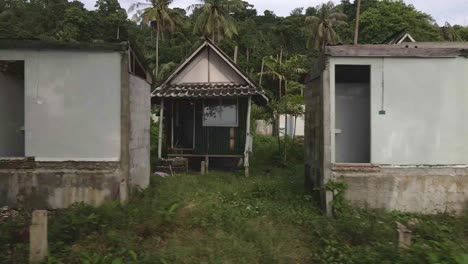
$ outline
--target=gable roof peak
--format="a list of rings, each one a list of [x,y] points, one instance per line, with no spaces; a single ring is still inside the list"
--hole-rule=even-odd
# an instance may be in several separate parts
[[[152,94],[153,97],[202,97],[207,95],[197,94],[197,87],[201,88],[212,87],[218,89],[224,87],[218,82],[192,82],[192,86],[185,83],[175,84],[171,82],[181,73],[182,73],[185,68],[199,56],[201,56],[202,52],[206,49],[212,50],[227,66],[245,82],[245,84],[238,84],[235,86],[230,86],[233,90],[228,93],[231,96],[245,96],[251,95],[259,98],[262,104],[267,104],[269,100],[262,88],[261,88],[251,79],[248,76],[233,60],[212,41],[210,39],[206,38],[204,42],[178,67],[162,85],[154,90]],[[222,96],[227,94],[225,93],[220,93],[214,94],[210,93],[210,97],[215,95]],[[186,91],[187,87],[191,87],[190,93]],[[193,85],[195,83],[198,85]]]

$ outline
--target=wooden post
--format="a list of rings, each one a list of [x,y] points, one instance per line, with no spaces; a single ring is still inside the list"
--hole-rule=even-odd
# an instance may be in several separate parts
[[[163,123],[164,113],[164,98],[161,99],[161,104],[159,120],[159,126],[158,145],[158,158],[161,159],[162,157],[162,143],[163,131],[163,127],[164,121]]]
[[[412,241],[412,231],[406,226],[398,222],[395,222],[396,226],[396,236],[397,244],[399,249],[408,249],[411,247]]]
[[[126,180],[124,179],[122,179],[120,183],[120,189],[119,187],[120,193],[119,192],[120,203],[123,205],[127,205],[129,200],[128,185]]]
[[[201,161],[201,169],[200,167],[201,171],[201,174],[204,175],[205,174],[206,164],[205,166],[205,161]]]
[[[30,227],[30,234],[29,232],[30,241],[29,263],[39,263],[44,261],[47,256],[48,251],[47,226],[47,210],[35,210],[32,214],[32,223]]]
[[[248,177],[249,177],[249,158],[250,146],[251,142],[250,141],[251,137],[250,130],[251,108],[251,97],[252,96],[248,97],[248,104],[247,117],[246,132],[245,147],[244,158],[244,162],[245,176]]]
[[[174,149],[174,101],[171,101],[171,148]]]
[[[208,173],[209,171],[209,157],[207,156],[205,156],[205,172]]]

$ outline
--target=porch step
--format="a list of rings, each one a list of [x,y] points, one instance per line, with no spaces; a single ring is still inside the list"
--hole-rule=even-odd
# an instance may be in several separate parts
[[[157,160],[155,170],[158,172],[164,172],[169,174],[180,173],[184,173],[188,172],[188,160],[185,158],[181,158],[177,157],[179,158],[175,158],[161,159]]]

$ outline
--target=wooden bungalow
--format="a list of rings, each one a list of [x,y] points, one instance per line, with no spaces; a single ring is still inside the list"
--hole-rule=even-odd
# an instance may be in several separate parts
[[[169,78],[159,87],[153,91],[152,96],[161,105],[158,150],[158,157],[163,158],[163,145],[166,157],[183,157],[193,161],[198,159],[205,160],[207,168],[211,158],[242,162],[248,175],[249,157],[252,140],[250,133],[251,102],[263,106],[270,102],[263,89],[256,84],[220,49],[213,42],[206,40],[185,62],[181,64]]]

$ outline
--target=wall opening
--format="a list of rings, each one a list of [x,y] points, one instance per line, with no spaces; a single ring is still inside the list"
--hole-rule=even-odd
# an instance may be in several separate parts
[[[335,72],[335,163],[370,163],[370,74],[371,70],[369,65],[336,65]]]
[[[173,135],[174,139],[173,146],[176,149],[194,149],[195,112],[195,106],[192,102],[188,101],[174,101],[173,124]]]
[[[25,148],[24,123],[25,118],[24,109],[24,86],[24,61],[10,61],[0,60],[0,158],[23,157],[25,156]]]

